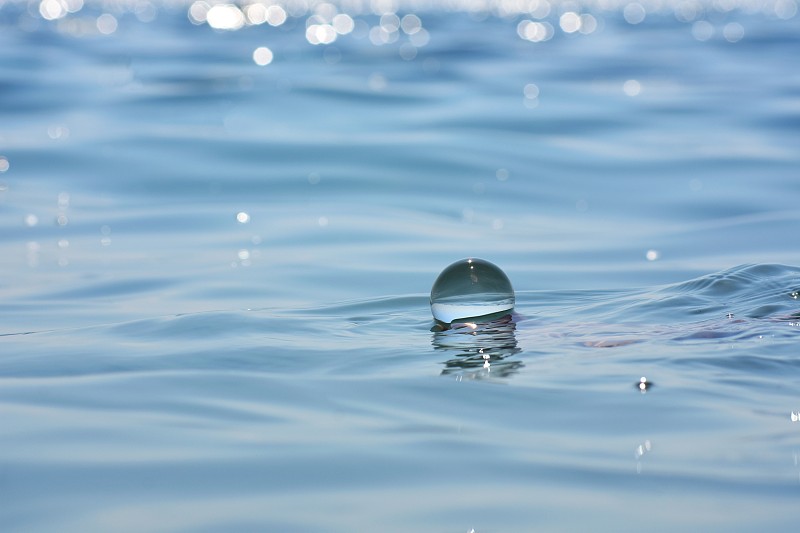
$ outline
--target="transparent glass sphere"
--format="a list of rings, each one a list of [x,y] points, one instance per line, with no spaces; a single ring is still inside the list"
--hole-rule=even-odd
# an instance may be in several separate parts
[[[432,287],[430,301],[432,314],[437,321],[449,324],[456,320],[471,319],[478,319],[503,312],[509,312],[514,308],[515,300],[513,288],[506,274],[497,266],[485,260],[474,258],[467,258],[456,262],[445,268],[437,278]]]

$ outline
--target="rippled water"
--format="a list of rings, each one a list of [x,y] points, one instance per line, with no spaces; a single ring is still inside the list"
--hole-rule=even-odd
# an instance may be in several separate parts
[[[554,531],[790,530],[800,486],[800,351],[800,210],[800,141],[800,21],[795,0],[687,2],[367,2],[212,5],[179,2],[44,0],[0,3],[0,521],[3,531]],[[514,315],[475,327],[433,328],[428,293],[440,270],[459,258],[481,256],[503,267],[517,292]]]

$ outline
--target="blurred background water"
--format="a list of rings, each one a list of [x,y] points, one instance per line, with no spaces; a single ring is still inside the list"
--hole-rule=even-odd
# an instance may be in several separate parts
[[[4,0],[0,4],[0,514],[3,531],[419,531],[494,532],[577,530],[636,531],[791,529],[800,488],[800,268],[800,137],[800,19],[796,0],[641,0],[265,1],[220,4],[176,1]],[[467,256],[483,257],[503,267],[518,293],[514,317],[478,327],[433,331],[427,293],[442,268]]]

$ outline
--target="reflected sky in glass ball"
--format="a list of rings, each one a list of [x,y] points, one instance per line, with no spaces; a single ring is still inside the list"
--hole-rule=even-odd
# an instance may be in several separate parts
[[[514,290],[508,277],[500,268],[488,261],[476,258],[468,258],[453,263],[444,269],[433,284],[430,300],[432,313],[436,320],[448,324],[460,319],[478,318],[512,310],[515,304]]]

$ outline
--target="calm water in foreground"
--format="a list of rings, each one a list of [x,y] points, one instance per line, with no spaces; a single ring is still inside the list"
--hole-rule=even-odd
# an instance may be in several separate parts
[[[579,3],[515,2],[396,3],[392,1],[225,6],[144,0],[112,3],[8,0],[0,5],[0,529],[12,532],[314,532],[745,531],[795,528],[800,486],[800,20],[795,0]],[[486,258],[504,268],[518,293],[514,317],[478,327],[433,331],[427,295],[441,268],[468,255]]]

